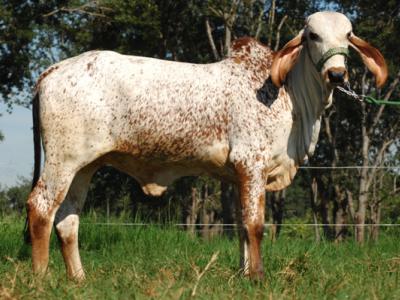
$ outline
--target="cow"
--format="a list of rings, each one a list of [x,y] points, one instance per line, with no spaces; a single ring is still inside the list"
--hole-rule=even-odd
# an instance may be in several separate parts
[[[33,189],[27,202],[28,224],[32,245],[32,264],[34,273],[43,273],[47,270],[49,255],[49,237],[54,223],[59,238],[68,276],[80,280],[85,277],[78,249],[79,214],[86,196],[90,180],[95,171],[102,166],[109,165],[137,179],[146,195],[160,196],[170,183],[182,176],[206,174],[235,184],[240,195],[237,203],[242,273],[253,279],[262,279],[264,274],[260,248],[264,228],[265,192],[281,190],[290,184],[300,164],[313,153],[319,135],[321,114],[332,102],[332,94],[335,87],[348,81],[346,62],[349,45],[359,52],[366,66],[375,75],[378,88],[384,84],[388,73],[385,61],[380,52],[353,33],[351,22],[343,14],[332,12],[318,12],[308,17],[304,28],[279,51],[275,52],[252,38],[241,38],[233,42],[230,56],[219,62],[207,64],[195,64],[124,55],[109,51],[90,51],[51,66],[39,77],[33,102],[35,162]],[[279,89],[273,98],[267,90],[268,82],[273,82]],[[41,142],[45,153],[44,167],[40,174],[40,152]]]

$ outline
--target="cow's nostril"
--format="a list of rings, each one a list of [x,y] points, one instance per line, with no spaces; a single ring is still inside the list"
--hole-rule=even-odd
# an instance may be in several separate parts
[[[345,77],[346,71],[338,71],[328,70],[328,75],[330,82],[335,83],[343,83]]]

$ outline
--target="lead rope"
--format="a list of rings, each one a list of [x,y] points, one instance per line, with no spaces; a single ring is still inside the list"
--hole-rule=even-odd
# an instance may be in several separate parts
[[[336,89],[340,90],[342,92],[350,97],[351,97],[361,102],[363,102],[363,97],[366,97],[363,95],[358,95],[355,91],[351,89],[350,84],[348,81],[344,83],[344,87],[342,86],[336,86]]]
[[[371,96],[362,95],[358,95],[355,91],[351,89],[350,84],[349,82],[345,82],[344,87],[340,86],[337,86],[336,88],[347,95],[361,102],[365,102],[370,104],[383,105],[400,105],[400,101],[389,101],[377,99]]]

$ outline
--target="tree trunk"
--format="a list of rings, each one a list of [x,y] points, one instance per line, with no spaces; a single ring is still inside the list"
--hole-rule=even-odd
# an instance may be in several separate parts
[[[376,114],[371,117],[369,110],[367,113],[366,105],[363,101],[361,104],[362,114],[361,130],[362,136],[362,155],[363,169],[361,170],[361,174],[359,186],[359,204],[356,216],[356,224],[355,233],[357,243],[364,243],[366,211],[368,203],[368,194],[371,183],[376,175],[377,167],[383,163],[383,156],[388,148],[396,138],[390,136],[396,127],[394,123],[389,129],[390,129],[387,133],[381,132],[380,135],[385,137],[383,143],[378,147],[373,168],[370,168],[370,146],[371,148],[370,137],[373,135],[385,109],[385,105],[380,106]],[[400,71],[398,71],[396,79],[392,83],[384,98],[386,100],[388,100],[396,88],[400,81]],[[365,70],[362,81],[362,94],[366,94],[367,70]],[[369,127],[366,126],[370,123]]]
[[[198,203],[197,190],[195,187],[192,187],[191,194],[191,202],[190,209],[188,212],[186,219],[186,228],[189,233],[194,236],[196,227],[195,226],[197,218],[198,207]]]
[[[343,241],[344,238],[346,233],[346,227],[343,225],[346,223],[347,217],[347,203],[346,194],[340,190],[340,186],[336,184],[334,185],[335,195],[334,210],[333,214],[334,214],[335,237],[335,242],[337,243]]]
[[[373,174],[369,174],[370,160],[370,136],[373,132],[374,128],[377,123],[384,108],[382,105],[373,119],[372,123],[368,129],[367,125],[368,121],[367,115],[368,115],[366,103],[362,102],[361,105],[362,116],[361,123],[362,145],[361,151],[362,161],[362,166],[360,179],[359,184],[359,188],[358,207],[357,211],[355,215],[355,238],[358,243],[361,244],[364,242],[365,236],[365,228],[366,210],[368,203],[368,193],[370,184]],[[367,78],[367,71],[366,68],[362,78],[362,92],[364,95],[367,91],[367,84],[366,86]]]
[[[359,200],[358,207],[355,218],[356,223],[355,232],[355,238],[358,243],[361,244],[364,242],[365,226],[366,211],[368,200],[368,178],[369,156],[368,158],[369,151],[369,147],[370,143],[369,138],[366,127],[364,122],[362,129],[362,139],[363,143],[362,146],[363,168],[361,172],[359,187]],[[366,118],[365,113],[365,103],[364,106],[364,118]]]
[[[330,224],[329,215],[329,199],[324,195],[322,195],[321,198],[321,202],[319,206],[319,211],[321,218],[322,224],[324,224],[322,228],[323,229],[323,233],[325,238],[330,239],[332,235],[331,230],[329,224]]]
[[[311,198],[310,196],[311,205],[313,216],[314,228],[315,238],[316,242],[320,242],[320,230],[318,225],[318,220],[317,215],[318,211],[317,206],[318,190],[318,186],[315,176],[312,180],[311,187]]]
[[[211,220],[210,221],[210,216],[211,215],[207,214],[205,207],[203,207],[201,217],[201,224],[202,222],[201,231],[201,235],[203,239],[208,239],[209,237],[210,228],[209,224]]]
[[[208,186],[209,185],[205,184],[204,189],[202,205],[201,222],[202,224],[201,229],[202,227],[201,236],[205,239],[209,239],[210,237],[210,231],[211,227],[210,225],[212,222],[213,217],[213,213],[212,211],[208,209],[207,205],[208,199]]]
[[[232,38],[231,35],[232,35],[231,30],[230,24],[225,24],[225,49],[226,55],[228,58],[231,54],[231,49],[230,47]]]
[[[346,189],[346,196],[348,205],[347,208],[348,210],[348,214],[350,218],[352,223],[354,224],[355,222],[355,213],[353,197],[352,192],[350,190]]]
[[[276,0],[272,0],[271,5],[268,21],[268,41],[267,45],[271,48],[272,48],[272,45],[273,27],[275,23],[275,14],[276,4]]]
[[[234,230],[233,226],[234,222],[234,208],[236,199],[235,198],[234,186],[231,184],[221,181],[221,199],[222,209],[223,227],[223,231],[224,235],[231,239],[234,235]],[[228,225],[225,224],[230,224]]]
[[[110,213],[110,208],[109,199],[107,196],[106,205],[106,213],[107,223],[109,223]]]
[[[215,60],[218,61],[220,60],[220,58],[219,54],[215,45],[214,39],[212,35],[212,31],[211,27],[209,23],[209,19],[207,17],[205,22],[206,26],[206,29],[207,35],[212,52]]]
[[[367,205],[368,197],[364,188],[360,191],[359,200],[359,204],[357,212],[355,218],[356,223],[355,230],[355,238],[358,243],[361,244],[364,242],[365,228],[366,209]]]
[[[371,240],[376,241],[378,240],[379,234],[379,228],[381,212],[381,201],[373,201],[370,206],[371,228],[370,226],[370,236]]]
[[[379,177],[379,181],[378,183],[375,179],[374,181],[373,188],[372,200],[369,207],[370,211],[370,215],[371,223],[370,229],[369,236],[372,241],[377,241],[379,236],[379,228],[381,213],[381,204],[382,200],[380,198],[380,192],[383,188],[384,171],[383,173],[382,171]]]
[[[281,225],[283,221],[283,211],[285,200],[286,192],[285,188],[284,190],[278,192],[274,192],[269,194],[270,203],[272,215],[272,223],[270,231],[271,236],[271,240],[275,241],[279,236],[281,229]]]
[[[355,231],[355,240],[360,244],[364,243],[365,224],[367,201],[368,203],[368,179],[369,155],[370,141],[366,124],[367,122],[366,104],[361,102],[362,114],[363,114],[361,127],[362,139],[362,152],[361,150],[362,158],[362,166],[360,179],[359,184],[359,198],[358,208],[355,217],[355,224],[356,222]]]

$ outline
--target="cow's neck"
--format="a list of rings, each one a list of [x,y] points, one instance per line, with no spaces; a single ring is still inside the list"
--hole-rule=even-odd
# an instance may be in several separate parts
[[[325,107],[331,102],[332,94],[332,90],[328,90],[322,79],[320,74],[316,69],[305,47],[300,54],[298,61],[291,71],[288,75],[285,87],[293,103],[293,126],[292,133],[290,137],[291,150],[296,158],[299,162],[313,154],[317,141],[320,129],[320,122],[322,113]]]

